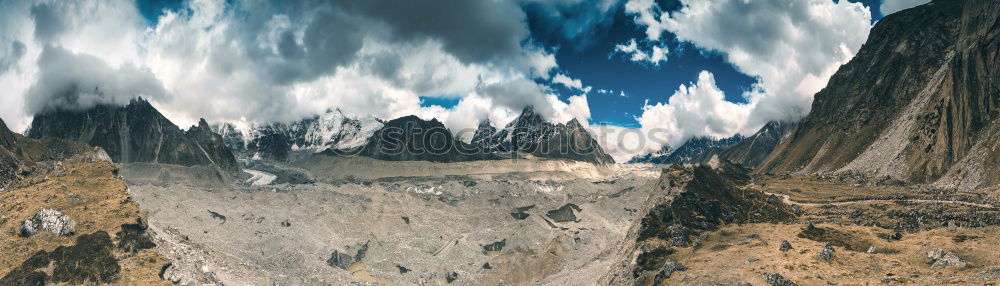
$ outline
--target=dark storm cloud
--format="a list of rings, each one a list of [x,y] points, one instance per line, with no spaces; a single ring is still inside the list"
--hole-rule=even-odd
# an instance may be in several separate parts
[[[454,55],[464,62],[484,62],[502,59],[517,58],[521,53],[521,42],[529,37],[529,33],[525,26],[525,14],[516,4],[509,1],[463,1],[441,0],[411,1],[383,0],[367,0],[365,1],[340,1],[338,6],[353,14],[387,25],[394,38],[405,41],[413,41],[425,39],[437,39],[443,44],[444,50]]]
[[[127,65],[115,70],[102,60],[92,55],[76,54],[59,47],[46,46],[38,59],[39,77],[36,83],[27,90],[26,106],[30,115],[50,109],[64,109],[79,110],[102,104],[126,104],[131,99],[137,96],[143,96],[149,98],[160,98],[166,93],[162,85],[149,70]]]
[[[532,34],[538,41],[552,45],[558,45],[562,43],[567,43],[566,47],[578,50],[584,50],[595,44],[597,39],[604,38],[613,23],[613,17],[623,4],[623,0],[522,0],[522,5],[529,17],[529,21]]]

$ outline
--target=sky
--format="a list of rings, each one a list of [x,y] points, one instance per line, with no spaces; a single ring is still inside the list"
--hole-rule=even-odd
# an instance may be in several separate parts
[[[618,0],[368,0],[364,1],[158,0],[7,0],[0,3],[0,116],[15,132],[27,129],[33,114],[63,109],[78,110],[101,104],[125,104],[137,95],[149,100],[165,115],[183,128],[199,120],[247,124],[291,121],[336,108],[354,116],[372,116],[389,119],[413,114],[426,119],[436,118],[457,134],[485,119],[504,125],[529,104],[555,124],[578,118],[617,161],[670,146],[676,148],[692,137],[705,136],[720,138],[737,134],[750,135],[770,120],[797,120],[808,114],[813,94],[823,88],[837,68],[851,59],[865,41],[872,26],[885,15],[928,2],[924,0]]]

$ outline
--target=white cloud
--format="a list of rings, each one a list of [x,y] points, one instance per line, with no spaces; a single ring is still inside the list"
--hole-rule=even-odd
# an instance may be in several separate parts
[[[642,47],[639,47],[638,42],[634,39],[630,39],[627,44],[617,44],[615,47],[615,52],[629,55],[629,60],[640,63],[649,63],[657,66],[667,61],[667,55],[669,51],[665,46],[661,47],[662,46],[653,45],[648,51],[644,51]]]
[[[141,58],[142,47],[140,43],[144,35],[144,21],[130,2],[122,1],[0,1],[0,54],[3,58],[0,62],[0,99],[4,104],[0,105],[0,115],[9,127],[17,131],[23,131],[28,125],[34,108],[41,107],[34,103],[41,99],[29,94],[29,89],[42,90],[53,90],[58,83],[65,85],[71,73],[75,71],[77,75],[85,77],[80,79],[79,85],[93,84],[93,81],[112,81],[105,87],[112,91],[131,87],[146,86],[125,82],[135,80],[129,71],[142,71]],[[60,57],[61,59],[76,58],[90,58],[85,61],[94,67],[56,64],[40,67],[40,60],[46,45],[54,45],[51,49],[77,56]],[[84,94],[77,103],[100,99]],[[43,94],[51,99],[56,94]],[[46,21],[39,25],[35,19]],[[69,63],[83,63],[70,59]],[[49,77],[40,79],[47,72]]]
[[[645,28],[647,41],[661,41],[665,32],[673,33],[679,41],[688,42],[703,50],[719,52],[740,71],[758,79],[752,90],[743,95],[749,103],[742,106],[718,101],[714,81],[707,81],[705,72],[699,76],[698,84],[677,91],[684,99],[674,104],[673,97],[667,105],[646,106],[640,120],[644,129],[660,127],[676,130],[669,141],[672,146],[691,136],[729,136],[737,132],[749,134],[770,120],[796,120],[808,114],[813,95],[821,89],[839,66],[850,60],[867,38],[870,27],[871,13],[863,5],[846,1],[810,0],[756,0],[681,1],[684,7],[672,13],[664,13],[653,0],[630,0],[626,5],[626,13],[633,16],[635,23]],[[713,99],[696,100],[692,98],[696,93]],[[635,42],[631,42],[622,49],[629,50]],[[706,106],[715,106],[706,110]]]
[[[457,2],[440,0],[401,3],[396,1],[374,0],[354,3],[317,1],[290,2],[282,5],[260,1],[185,0],[184,8],[161,15],[152,28],[138,13],[133,1],[72,0],[35,6],[39,1],[0,1],[0,88],[5,91],[0,114],[15,130],[26,126],[33,111],[59,102],[45,99],[56,89],[82,83],[112,94],[94,97],[85,104],[121,103],[123,98],[146,94],[161,111],[181,126],[193,124],[200,116],[212,121],[288,121],[336,107],[349,113],[391,118],[411,114],[439,119],[454,130],[466,127],[477,118],[489,117],[502,121],[530,103],[552,118],[567,118],[566,114],[590,114],[585,100],[552,101],[549,84],[579,84],[578,90],[590,90],[578,81],[549,82],[558,67],[554,53],[531,42],[522,3],[502,1]],[[69,62],[90,62],[99,72],[86,73],[74,68],[59,71],[39,59],[45,45],[50,45]],[[420,107],[420,96],[458,98],[459,102],[454,108]],[[48,82],[58,79],[59,85],[33,85],[40,78]],[[588,7],[583,2],[573,7]]]
[[[906,9],[914,7],[920,5],[925,4],[931,2],[928,0],[884,0],[880,6],[880,10],[883,15],[887,15]]]
[[[703,70],[699,75],[697,82],[689,85],[681,85],[678,89],[668,100],[666,104],[661,103],[644,105],[642,115],[637,118],[644,132],[650,136],[656,135],[660,139],[666,140],[658,142],[649,142],[644,151],[651,152],[659,150],[664,143],[676,149],[688,139],[697,136],[708,136],[718,138],[727,137],[742,130],[751,112],[751,105],[734,103],[725,100],[725,95],[717,86],[713,74]]]
[[[590,125],[587,129],[593,136],[596,141],[601,145],[605,152],[613,157],[616,162],[622,163],[626,162],[637,154],[644,152],[649,141],[647,134],[640,129],[609,125]]]
[[[557,73],[552,79],[552,84],[559,84],[571,89],[582,91],[585,93],[589,92],[592,88],[589,86],[584,86],[581,80],[572,78],[562,73]]]

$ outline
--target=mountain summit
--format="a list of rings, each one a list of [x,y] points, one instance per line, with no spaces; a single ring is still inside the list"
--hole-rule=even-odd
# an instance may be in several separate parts
[[[497,130],[487,121],[482,122],[473,137],[472,143],[483,147],[486,151],[507,156],[516,156],[520,153],[546,158],[561,158],[589,162],[597,164],[613,164],[614,160],[611,156],[605,153],[603,149],[584,127],[575,118],[566,123],[556,124],[547,122],[540,114],[535,113],[532,106],[526,106],[518,117],[501,130]]]
[[[240,167],[231,151],[222,144],[222,138],[208,129],[207,123],[202,120],[199,126],[185,132],[171,122],[152,106],[148,101],[139,98],[131,100],[127,106],[99,105],[89,109],[79,111],[69,110],[54,110],[35,115],[30,130],[29,137],[34,138],[52,137],[82,142],[89,145],[103,148],[115,163],[145,162],[173,164],[186,166],[201,165],[212,165],[227,171],[239,171]]]
[[[996,1],[933,1],[933,2],[889,15],[874,26],[868,40],[853,59],[832,76],[827,87],[817,93],[809,115],[801,121],[797,129],[763,162],[762,170],[766,172],[823,173],[856,174],[920,183],[938,182],[943,187],[975,188],[983,185],[1000,183],[1000,104],[1000,28],[1000,4]]]

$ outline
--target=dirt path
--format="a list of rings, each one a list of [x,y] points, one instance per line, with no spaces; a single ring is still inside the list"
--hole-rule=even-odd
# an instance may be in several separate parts
[[[904,202],[927,203],[954,204],[984,208],[997,208],[993,205],[951,200],[912,199],[870,199],[847,201],[842,201],[823,203],[807,203],[791,200],[789,195],[767,192],[764,194],[780,196],[785,204],[815,207],[829,205],[838,206],[856,204],[882,202]]]

